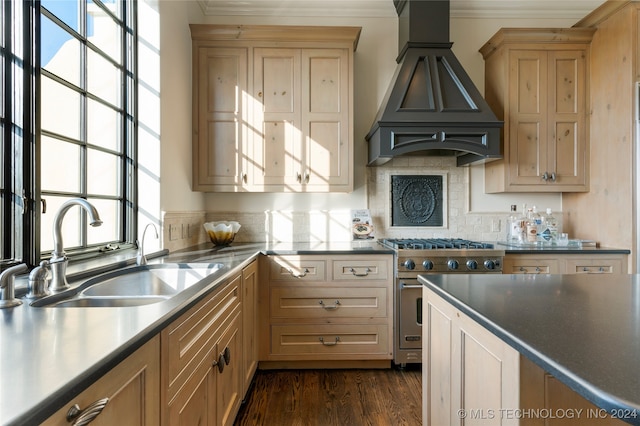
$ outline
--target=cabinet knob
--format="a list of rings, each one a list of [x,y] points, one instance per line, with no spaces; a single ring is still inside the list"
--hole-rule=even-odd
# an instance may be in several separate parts
[[[261,90],[259,93],[258,91],[258,97],[261,98],[262,98],[263,95]]]
[[[218,357],[218,359],[216,365],[218,368],[219,373],[223,373],[225,365],[225,361],[223,353],[220,353]]]
[[[549,173],[545,171],[543,175],[542,176],[542,180],[546,182],[547,181],[550,179],[549,174]]]
[[[225,364],[227,365],[230,363],[231,357],[231,352],[229,347],[225,347],[224,351],[223,352],[223,356]]]
[[[83,426],[88,424],[96,418],[103,410],[109,401],[109,398],[104,398],[94,402],[86,407],[83,411],[77,404],[73,405],[68,411],[66,416],[67,422],[71,423],[74,426]]]

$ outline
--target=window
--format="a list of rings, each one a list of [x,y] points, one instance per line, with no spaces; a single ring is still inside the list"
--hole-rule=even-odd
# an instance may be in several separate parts
[[[2,78],[0,85],[0,96],[2,100],[0,108],[0,159],[2,166],[0,177],[0,217],[2,234],[0,240],[0,264],[13,263],[26,257],[24,244],[30,221],[23,215],[28,205],[24,202],[30,177],[29,171],[24,167],[30,156],[29,142],[33,139],[34,132],[32,111],[34,107],[29,95],[33,80],[29,71],[33,62],[33,52],[24,45],[30,40],[32,33],[28,24],[32,10],[24,2],[3,1],[0,5],[0,21],[2,25],[0,36],[0,66]]]
[[[25,53],[33,58],[33,65],[12,73],[3,62],[3,88],[9,85],[24,87],[29,91],[7,100],[12,94],[3,89],[2,127],[31,128],[35,136],[21,141],[6,130],[2,134],[2,154],[3,174],[1,180],[3,229],[25,229],[23,244],[17,244],[20,234],[11,239],[7,234],[1,237],[3,260],[15,259],[34,264],[41,256],[47,258],[53,248],[52,228],[55,214],[63,203],[72,198],[85,198],[97,208],[103,222],[102,226],[88,228],[85,212],[77,206],[69,210],[64,219],[64,248],[68,255],[94,254],[114,249],[131,247],[135,239],[136,131],[136,2],[127,0],[26,0],[2,2],[4,9],[14,9],[12,19],[7,19],[8,10],[3,10],[2,60],[6,62],[18,54],[5,48],[8,25],[14,26],[13,33],[19,35],[36,34],[36,41],[28,44]],[[7,108],[20,109],[23,103],[37,112],[30,116],[19,111],[12,116],[5,117]],[[32,7],[32,20],[29,13],[16,14],[21,7]],[[34,82],[33,87],[15,82],[21,78]],[[24,125],[15,117],[21,115],[29,119]],[[23,199],[25,205],[33,208],[22,209]],[[24,182],[25,190],[16,184]],[[21,156],[33,160],[22,161]]]

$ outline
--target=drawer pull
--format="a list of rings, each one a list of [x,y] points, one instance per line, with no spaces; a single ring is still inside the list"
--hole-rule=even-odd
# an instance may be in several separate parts
[[[96,418],[102,411],[109,401],[109,398],[103,398],[92,403],[83,410],[81,410],[78,404],[73,405],[68,411],[66,416],[67,422],[71,423],[74,426],[83,426],[88,424]]]
[[[302,278],[304,277],[310,272],[308,268],[306,268],[299,274],[295,274],[293,270],[292,269],[288,269],[288,271],[292,277],[297,278]]]
[[[325,305],[323,300],[320,300],[319,303],[325,310],[334,310],[338,308],[340,304],[339,300],[335,300],[334,305]]]
[[[319,340],[324,346],[335,346],[340,340],[339,336],[336,336],[334,342],[325,342],[323,337],[321,336],[320,335]]]
[[[371,272],[371,269],[367,267],[364,273],[357,273],[357,272],[354,268],[350,268],[350,271],[354,276],[359,277],[364,277],[368,276],[369,272]]]

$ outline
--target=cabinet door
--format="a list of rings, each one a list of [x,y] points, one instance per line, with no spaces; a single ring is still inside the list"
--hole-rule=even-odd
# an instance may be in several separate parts
[[[218,360],[218,365],[224,365],[222,369],[218,369],[219,373],[217,378],[216,393],[217,415],[217,420],[216,424],[222,426],[232,426],[239,409],[241,401],[242,378],[242,344],[241,321],[241,314],[238,312],[230,323],[228,327],[220,339],[217,346],[219,351]]]
[[[214,189],[231,191],[242,186],[244,176],[247,172],[243,163],[242,148],[247,135],[247,108],[245,100],[248,80],[247,55],[247,48],[213,47],[199,47],[193,54],[197,55],[194,65],[194,123],[195,133],[193,139],[193,189],[205,191]]]
[[[184,385],[168,405],[166,412],[166,418],[163,424],[174,426],[189,426],[193,425],[216,426],[217,417],[216,412],[217,404],[214,402],[216,394],[216,388],[218,373],[217,365],[218,359],[218,346],[214,345],[211,350],[209,355],[206,357],[207,361],[201,363]]]
[[[243,279],[242,286],[242,323],[243,347],[242,351],[243,373],[243,383],[242,396],[246,394],[257,368],[258,358],[258,344],[257,340],[258,336],[258,306],[257,302],[258,280],[258,262],[255,261],[244,269],[242,275]]]
[[[304,85],[301,92],[302,100],[302,130],[304,162],[302,172],[302,182],[307,191],[337,189],[350,190],[352,185],[349,173],[351,159],[349,139],[349,92],[349,57],[347,49],[302,49],[302,73]]]
[[[586,102],[586,61],[584,51],[568,51],[548,51],[549,86],[548,91],[548,134],[549,146],[546,166],[541,170],[551,177],[545,182],[549,185],[560,186],[575,185],[582,186],[586,185]]]
[[[268,190],[270,185],[280,189],[283,185],[298,187],[302,180],[303,157],[301,137],[302,129],[300,109],[301,102],[300,93],[301,82],[300,71],[301,54],[300,49],[272,48],[254,48],[254,100],[255,104],[253,122],[261,127],[254,129],[253,149],[249,153],[250,158],[257,163],[257,167],[253,169],[249,184],[259,189]]]
[[[160,418],[160,399],[158,393],[159,386],[160,338],[156,336],[97,381],[44,422],[43,425],[50,426],[71,424],[66,418],[68,410],[76,403],[83,411],[91,404],[104,398],[109,398],[106,405],[90,425],[136,425],[154,426],[159,424]]]
[[[541,176],[547,168],[547,102],[547,53],[533,50],[515,50],[510,52],[509,59],[509,125],[508,144],[509,178],[511,185],[535,185],[541,183]]]
[[[462,424],[468,425],[485,424],[518,425],[519,419],[500,418],[501,409],[511,409],[519,407],[519,353],[497,337],[425,287],[423,291],[423,317],[425,321],[423,336],[427,348],[423,351],[423,420],[427,425]],[[460,413],[467,413],[466,418]]]

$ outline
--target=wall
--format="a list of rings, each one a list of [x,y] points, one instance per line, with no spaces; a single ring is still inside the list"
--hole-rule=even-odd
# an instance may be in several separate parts
[[[315,212],[324,218],[322,223],[341,223],[352,208],[369,208],[367,181],[375,185],[378,170],[366,167],[367,146],[364,137],[368,131],[396,67],[397,45],[397,18],[392,14],[386,17],[298,17],[204,16],[196,1],[161,1],[162,47],[162,209],[165,213],[165,221],[186,227],[179,237],[168,243],[171,247],[180,247],[205,236],[203,230],[196,236],[191,234],[204,219],[237,219],[240,212],[254,231],[241,230],[238,238],[263,240],[274,236],[275,229],[270,229],[269,214],[281,217],[301,217],[300,222],[293,219],[279,226],[288,228],[280,234],[292,238],[316,238],[304,230],[309,228],[306,224],[314,215],[306,212]],[[233,24],[315,25],[345,25],[362,27],[362,34],[355,56],[355,114],[354,118],[355,140],[355,190],[349,194],[279,194],[193,193],[190,188],[191,158],[191,123],[190,119],[191,85],[191,54],[188,23]],[[480,90],[484,91],[484,63],[478,50],[500,27],[567,27],[573,25],[580,17],[555,18],[546,16],[525,19],[472,17],[457,17],[451,16],[451,36],[454,51]],[[484,173],[482,166],[473,166],[467,169],[468,177],[463,214],[484,218],[490,224],[490,236],[503,235],[503,222],[511,204],[534,204],[543,209],[547,207],[559,212],[562,207],[560,194],[483,194]],[[325,226],[325,230],[318,234],[325,236],[348,235]],[[442,232],[459,232],[476,235],[472,227],[463,229],[447,229]],[[168,227],[165,222],[165,239]],[[379,218],[381,225],[385,218]]]

